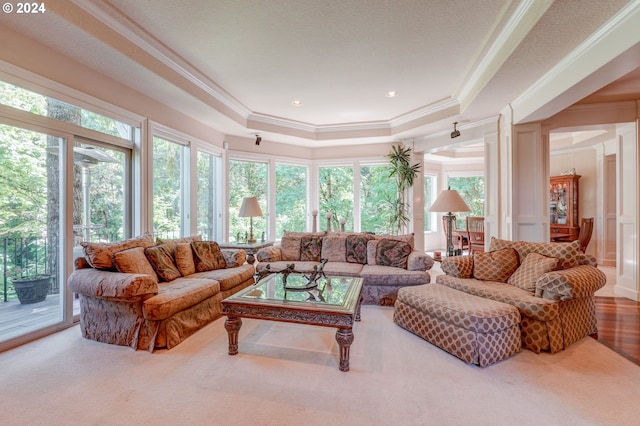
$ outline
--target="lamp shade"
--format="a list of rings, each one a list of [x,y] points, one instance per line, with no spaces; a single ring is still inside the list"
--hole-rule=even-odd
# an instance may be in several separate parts
[[[456,190],[442,190],[433,204],[432,204],[428,211],[437,212],[467,212],[471,210]]]
[[[259,205],[258,201],[256,197],[245,197],[241,206],[239,213],[239,217],[253,217],[262,216],[262,212]]]

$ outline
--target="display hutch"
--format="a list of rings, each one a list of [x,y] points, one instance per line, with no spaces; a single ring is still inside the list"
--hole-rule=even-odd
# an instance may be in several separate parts
[[[579,175],[563,175],[550,177],[550,237],[551,241],[572,241],[577,239],[579,234],[579,187],[578,182],[581,176]]]

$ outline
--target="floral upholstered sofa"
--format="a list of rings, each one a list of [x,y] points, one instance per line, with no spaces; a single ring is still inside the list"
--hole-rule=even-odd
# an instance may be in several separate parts
[[[606,275],[596,267],[595,257],[580,253],[580,241],[568,243],[538,243],[519,241],[510,241],[492,238],[489,251],[485,253],[476,253],[472,256],[456,256],[443,259],[441,268],[445,274],[436,277],[436,283],[473,295],[509,304],[519,309],[521,316],[521,336],[522,346],[537,353],[541,351],[558,352],[587,335],[597,335],[597,323],[594,293],[606,284]]]
[[[294,271],[306,273],[312,271],[315,266],[319,265],[322,259],[328,259],[323,271],[328,275],[354,276],[363,278],[363,303],[390,306],[395,303],[398,289],[404,286],[412,286],[430,283],[429,270],[435,261],[429,256],[414,250],[414,234],[394,236],[377,236],[365,233],[335,232],[312,233],[308,232],[285,232],[279,245],[263,248],[256,253],[257,271],[262,273],[266,269],[275,272],[283,270],[290,264],[294,264]]]
[[[197,237],[155,242],[149,234],[140,237],[113,243],[82,243],[84,256],[76,259],[75,268],[68,281],[69,289],[80,296],[80,326],[83,337],[97,341],[153,351],[156,347],[170,349],[207,324],[221,316],[221,300],[253,283],[254,267],[245,263],[246,251],[238,249],[221,250],[216,242],[204,241]]]

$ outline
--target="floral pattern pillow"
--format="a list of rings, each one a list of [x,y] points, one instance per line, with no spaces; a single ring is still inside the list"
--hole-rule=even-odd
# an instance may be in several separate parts
[[[213,241],[194,241],[190,243],[192,248],[196,272],[203,272],[213,270],[226,268],[226,261],[218,244]]]
[[[369,240],[373,238],[371,235],[363,234],[359,234],[357,235],[347,235],[346,240],[346,261],[352,263],[367,264],[367,245]]]
[[[182,276],[175,263],[172,250],[167,245],[157,245],[155,246],[144,248],[144,253],[155,271],[160,281],[171,281]]]
[[[412,250],[411,246],[409,243],[397,240],[383,238],[379,240],[376,249],[376,265],[389,266],[406,269],[409,255],[411,254]]]
[[[322,241],[322,237],[310,235],[306,235],[301,238],[300,243],[300,261],[315,261],[319,262],[321,259]]]

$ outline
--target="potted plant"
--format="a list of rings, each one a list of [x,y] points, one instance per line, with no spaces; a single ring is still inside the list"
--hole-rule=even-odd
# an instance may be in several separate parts
[[[21,274],[19,270],[17,272],[18,277],[12,280],[15,291],[21,304],[28,304],[40,302],[45,300],[51,286],[52,280],[52,276],[47,274],[29,273]]]
[[[390,170],[389,177],[395,178],[397,186],[397,196],[395,200],[388,200],[389,214],[389,221],[390,231],[397,234],[401,233],[407,226],[410,221],[409,214],[409,208],[410,206],[406,200],[407,194],[407,190],[412,187],[416,176],[419,171],[421,164],[419,163],[411,164],[411,153],[412,149],[401,144],[391,146],[393,151],[386,156],[390,161]]]

